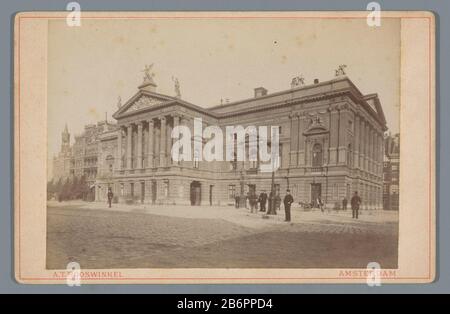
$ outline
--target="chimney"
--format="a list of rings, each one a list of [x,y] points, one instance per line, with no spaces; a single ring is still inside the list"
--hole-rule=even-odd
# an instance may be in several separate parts
[[[318,84],[319,83],[319,79],[315,78],[317,79],[314,79],[314,84]]]
[[[260,97],[267,95],[268,91],[263,87],[259,87],[254,89],[254,96],[255,98]]]

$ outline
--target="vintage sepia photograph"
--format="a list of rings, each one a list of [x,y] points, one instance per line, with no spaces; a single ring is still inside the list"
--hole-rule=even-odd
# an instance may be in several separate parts
[[[46,268],[63,270],[69,262],[75,262],[84,268],[363,268],[374,260],[384,268],[398,268],[398,223],[400,144],[399,123],[400,99],[400,19],[384,20],[381,27],[369,27],[365,19],[212,19],[82,20],[81,27],[69,27],[65,20],[48,21],[48,167]],[[268,153],[273,160],[261,157]],[[264,171],[264,165],[275,165]]]
[[[78,19],[66,12],[23,12],[15,17],[15,272],[19,283],[62,284],[74,276],[89,284],[232,283],[301,283],[432,282],[435,276],[434,131],[434,16],[427,12],[384,12],[377,23],[365,12],[82,12]]]

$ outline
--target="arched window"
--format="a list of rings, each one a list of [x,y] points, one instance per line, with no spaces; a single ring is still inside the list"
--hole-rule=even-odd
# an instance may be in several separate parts
[[[323,156],[322,145],[318,143],[315,143],[312,149],[312,166],[315,167],[321,167],[323,164]]]

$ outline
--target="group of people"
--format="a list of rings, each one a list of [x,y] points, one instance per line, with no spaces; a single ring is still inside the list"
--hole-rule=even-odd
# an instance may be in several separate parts
[[[274,198],[271,191],[268,196],[264,189],[257,198],[256,193],[248,192],[245,198],[245,204],[246,208],[250,208],[251,212],[253,213],[257,211],[259,206],[259,212],[266,212],[267,207],[267,213],[272,213],[276,214],[276,210],[280,210],[281,198],[277,193]],[[283,202],[285,211],[285,221],[291,221],[291,206],[294,201],[289,189],[287,189]],[[353,197],[351,198],[352,218],[358,219],[360,206],[362,201],[357,192],[355,190]],[[110,209],[114,195],[111,188],[108,188],[107,198]],[[241,199],[240,195],[235,195],[235,207],[239,209]],[[320,197],[316,200],[316,203],[323,213],[323,203]],[[342,201],[343,209],[346,210],[348,202],[346,197]],[[271,206],[275,207],[271,212]]]
[[[242,196],[238,195],[235,195],[235,207],[239,208],[241,203],[245,200],[245,207],[253,213],[257,213],[259,207],[259,212],[264,212],[276,214],[276,210],[280,210],[281,204],[281,198],[279,194],[275,194],[275,197],[271,191],[269,195],[263,190],[258,196],[253,192],[248,192],[247,195]],[[285,212],[285,221],[291,221],[290,212],[291,205],[294,201],[289,189],[288,189],[284,198],[283,201]],[[272,210],[272,206],[274,207]]]
[[[276,210],[280,210],[281,198],[279,195],[275,195],[274,202],[273,201],[272,193],[271,191],[269,197],[263,189],[258,198],[255,193],[248,192],[245,196],[245,207],[249,209],[253,213],[257,211],[259,204],[259,212],[266,212],[266,204],[268,204],[267,213],[271,212],[270,211],[270,205],[275,207],[273,213],[276,214]],[[284,207],[285,211],[285,221],[291,221],[291,206],[294,201],[289,189],[287,189],[286,194],[283,200]],[[360,197],[356,191],[355,192],[351,199],[352,219],[359,219],[359,214],[360,206],[362,201]],[[321,198],[319,197],[315,200],[314,207],[318,208],[324,213],[324,204]],[[235,207],[238,208],[240,207],[241,198],[238,194],[235,197]],[[347,208],[348,201],[346,197],[342,201],[342,205],[344,210],[348,209]]]
[[[245,200],[245,207],[253,212],[259,208],[259,211],[266,212],[267,205],[271,206],[273,200],[274,202],[275,209],[280,209],[281,197],[277,194],[274,198],[271,191],[269,195],[263,190],[258,197],[255,193],[249,192],[245,195],[241,196],[242,195],[235,195],[235,207],[238,209]]]
[[[362,201],[359,195],[358,196],[358,192],[355,191],[353,196],[351,199],[352,218],[357,219],[358,219],[360,206]],[[344,197],[344,198],[342,201],[342,206],[343,210],[347,210],[348,201],[346,197]]]

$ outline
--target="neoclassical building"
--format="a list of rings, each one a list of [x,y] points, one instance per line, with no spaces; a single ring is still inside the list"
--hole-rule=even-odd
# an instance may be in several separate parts
[[[179,125],[188,126],[193,134],[193,118],[202,118],[204,128],[209,125],[216,125],[225,131],[225,127],[230,125],[255,126],[277,126],[280,132],[280,167],[275,173],[274,178],[276,191],[284,196],[286,188],[290,189],[296,202],[309,202],[320,197],[329,207],[338,206],[344,197],[350,198],[354,191],[358,191],[363,201],[363,208],[382,208],[383,135],[386,130],[386,120],[377,94],[363,95],[346,75],[337,76],[332,80],[305,85],[302,80],[294,80],[291,89],[270,93],[263,87],[254,88],[254,97],[213,107],[205,108],[182,100],[176,84],[176,97],[157,93],[153,77],[147,73],[136,94],[123,104],[113,115],[117,122],[117,129],[111,129],[99,134],[100,150],[98,159],[99,171],[96,182],[96,200],[105,201],[108,187],[112,188],[120,203],[130,198],[138,202],[164,204],[223,205],[233,203],[235,194],[252,190],[258,193],[263,190],[270,191],[272,174],[260,171],[260,161],[203,161],[192,151],[192,160],[175,162],[171,157],[172,140],[171,135],[172,128]],[[199,141],[204,145],[206,140],[192,136],[191,142]]]

